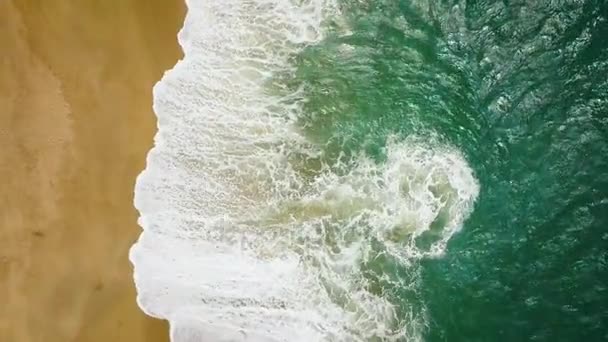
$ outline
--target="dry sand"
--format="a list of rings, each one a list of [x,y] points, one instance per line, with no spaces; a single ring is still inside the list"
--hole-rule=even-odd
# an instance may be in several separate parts
[[[184,9],[183,0],[76,0],[1,0],[0,5],[0,341],[22,342],[37,341],[167,341],[166,323],[144,316],[136,305],[128,250],[140,232],[132,204],[134,179],[144,166],[145,155],[152,143],[156,123],[151,108],[151,88],[165,70],[171,68],[181,55],[175,36],[183,21]]]

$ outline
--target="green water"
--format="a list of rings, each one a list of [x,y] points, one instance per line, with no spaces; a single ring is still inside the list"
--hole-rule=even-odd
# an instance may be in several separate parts
[[[426,317],[423,334],[426,341],[608,341],[608,1],[450,1],[342,0],[341,4],[346,22],[329,23],[333,30],[321,43],[309,47],[295,57],[296,73],[289,86],[304,87],[307,96],[299,127],[314,141],[323,147],[325,161],[328,165],[362,152],[382,162],[388,136],[411,137],[454,147],[463,153],[481,186],[474,210],[461,231],[451,239],[444,257],[421,260],[418,272],[382,257],[366,267],[370,278],[380,272],[395,278],[420,277],[416,291],[376,281],[377,291],[390,299],[401,315],[413,310]]]

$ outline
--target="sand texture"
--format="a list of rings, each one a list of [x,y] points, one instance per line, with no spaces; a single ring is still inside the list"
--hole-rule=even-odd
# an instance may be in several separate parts
[[[136,305],[131,266],[128,260],[128,250],[140,232],[132,202],[135,177],[144,168],[145,156],[151,146],[156,124],[152,109],[152,85],[182,56],[175,36],[182,24],[185,8],[182,0],[123,0],[117,1],[85,0],[0,0],[0,341],[28,342],[33,341],[168,341],[165,323],[145,316]]]

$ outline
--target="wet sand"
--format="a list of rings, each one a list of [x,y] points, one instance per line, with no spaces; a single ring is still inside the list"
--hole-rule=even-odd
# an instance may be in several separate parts
[[[0,4],[0,341],[168,341],[166,323],[145,316],[136,305],[131,266],[128,260],[128,250],[140,233],[132,203],[135,176],[144,168],[145,156],[151,145],[156,123],[151,108],[151,88],[165,70],[171,68],[182,55],[175,37],[182,24],[185,9],[182,0],[129,0],[113,1],[81,0],[77,1],[4,0]]]

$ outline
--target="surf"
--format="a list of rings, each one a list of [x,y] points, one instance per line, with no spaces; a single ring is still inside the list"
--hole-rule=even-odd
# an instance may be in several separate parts
[[[159,123],[154,147],[148,154],[146,168],[137,179],[134,199],[143,233],[131,250],[139,306],[149,315],[170,320],[172,341],[335,341],[420,340],[427,322],[424,313],[389,293],[401,287],[417,287],[417,260],[442,256],[448,243],[472,211],[480,187],[463,154],[450,144],[423,136],[383,135],[381,159],[361,150],[329,152],[323,141],[309,134],[306,125],[310,92],[306,85],[293,85],[298,72],[297,55],[327,38],[326,34],[349,35],[349,29],[340,5],[332,1],[227,0],[222,2],[190,0],[185,24],[178,37],[186,56],[154,87],[154,109]],[[414,275],[401,278],[392,273],[376,274],[376,270],[398,267]]]

